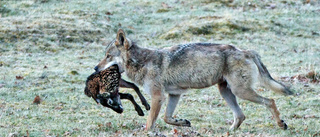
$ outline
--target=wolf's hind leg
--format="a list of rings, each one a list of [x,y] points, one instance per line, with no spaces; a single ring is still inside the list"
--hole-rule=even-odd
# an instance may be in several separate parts
[[[168,102],[165,114],[164,121],[169,124],[179,126],[186,126],[190,127],[191,125],[191,124],[188,120],[184,119],[176,119],[172,117],[172,116],[177,105],[180,98],[180,95],[176,95],[170,94],[168,96]]]
[[[273,99],[271,99],[265,98],[259,95],[251,88],[243,88],[237,87],[239,88],[232,88],[232,92],[238,97],[242,99],[244,99],[258,104],[265,105],[270,112],[271,112],[277,123],[279,127],[285,130],[287,127],[286,123],[282,120],[281,121],[280,116],[279,118],[280,113],[277,108]]]
[[[230,126],[230,130],[234,130],[238,128],[245,119],[245,116],[242,111],[238,104],[235,96],[231,91],[227,84],[227,82],[223,82],[218,85],[220,93],[227,103],[233,112],[234,117],[234,121],[231,127]]]
[[[286,122],[285,124],[283,120],[281,120],[279,116],[280,114],[275,104],[273,99],[271,99],[265,98],[257,94],[253,89],[254,84],[259,78],[260,73],[255,63],[254,65],[252,60],[244,59],[240,57],[239,59],[235,58],[229,58],[229,63],[231,64],[235,64],[236,62],[236,65],[229,65],[229,67],[228,74],[224,76],[227,82],[230,87],[232,93],[236,96],[242,99],[243,99],[259,104],[266,106],[269,111],[271,111],[271,112],[277,123],[279,127],[283,129],[287,129],[287,127]]]

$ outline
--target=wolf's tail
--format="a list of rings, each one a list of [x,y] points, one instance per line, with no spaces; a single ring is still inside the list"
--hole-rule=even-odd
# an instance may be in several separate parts
[[[273,79],[265,66],[261,61],[260,56],[254,51],[250,51],[251,55],[253,55],[253,60],[257,67],[259,71],[260,77],[260,81],[263,86],[272,90],[278,93],[285,95],[291,95],[294,93],[286,87],[284,85]]]

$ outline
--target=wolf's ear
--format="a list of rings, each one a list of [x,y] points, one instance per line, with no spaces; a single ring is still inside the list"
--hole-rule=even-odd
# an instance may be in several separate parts
[[[125,49],[127,50],[131,47],[131,43],[127,40],[125,33],[122,29],[119,29],[117,33],[117,35],[116,39],[115,44],[118,48],[124,46]]]

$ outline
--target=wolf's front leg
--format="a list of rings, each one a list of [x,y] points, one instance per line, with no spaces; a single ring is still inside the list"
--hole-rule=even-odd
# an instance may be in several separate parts
[[[154,128],[155,123],[160,111],[162,103],[163,103],[165,99],[163,91],[161,89],[157,89],[155,90],[151,90],[151,99],[152,97],[151,106],[150,113],[149,113],[146,126],[146,130],[149,130]]]
[[[180,98],[180,95],[176,95],[170,94],[168,96],[168,102],[165,115],[164,119],[166,123],[173,125],[180,126],[186,126],[191,127],[191,123],[188,120],[184,119],[176,119],[172,117],[172,116],[177,105]]]

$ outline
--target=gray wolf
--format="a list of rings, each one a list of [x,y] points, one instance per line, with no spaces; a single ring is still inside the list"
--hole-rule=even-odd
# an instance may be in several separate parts
[[[93,73],[87,78],[86,85],[84,92],[88,97],[92,97],[97,103],[109,108],[113,110],[118,113],[122,113],[123,111],[122,102],[121,104],[121,99],[127,99],[131,101],[139,115],[144,117],[144,114],[142,110],[138,104],[135,101],[132,95],[128,93],[119,93],[119,86],[124,87],[129,87],[123,84],[123,80],[121,80],[121,73],[119,72],[119,68],[117,64],[113,64],[113,65],[102,71]],[[147,109],[150,108],[144,97],[141,94],[138,88],[137,93],[141,95],[143,101],[146,101],[142,103],[146,105]]]
[[[192,126],[188,120],[184,119],[179,120],[172,117],[174,111],[180,98],[181,94],[185,93],[187,89],[199,89],[208,87],[217,84],[221,95],[225,100],[233,112],[234,117],[234,121],[230,129],[233,130],[238,128],[245,119],[245,116],[242,111],[237,102],[236,97],[263,105],[271,112],[279,127],[283,129],[287,129],[287,125],[279,116],[280,114],[273,99],[269,99],[261,96],[255,92],[253,87],[256,81],[259,81],[261,85],[278,93],[285,95],[290,95],[294,93],[272,78],[264,64],[261,62],[260,57],[256,52],[248,50],[242,50],[230,45],[207,43],[193,43],[169,47],[161,49],[151,49],[140,47],[125,36],[125,32],[120,28],[117,33],[116,39],[109,44],[106,49],[106,56],[97,66],[97,71],[104,70],[113,63],[119,64],[120,70],[126,74],[133,82],[143,86],[144,90],[151,95],[151,109],[148,116],[146,127],[147,130],[153,128],[162,105],[165,100],[165,94],[168,94],[168,101],[164,117],[165,122],[172,125],[183,126]]]

